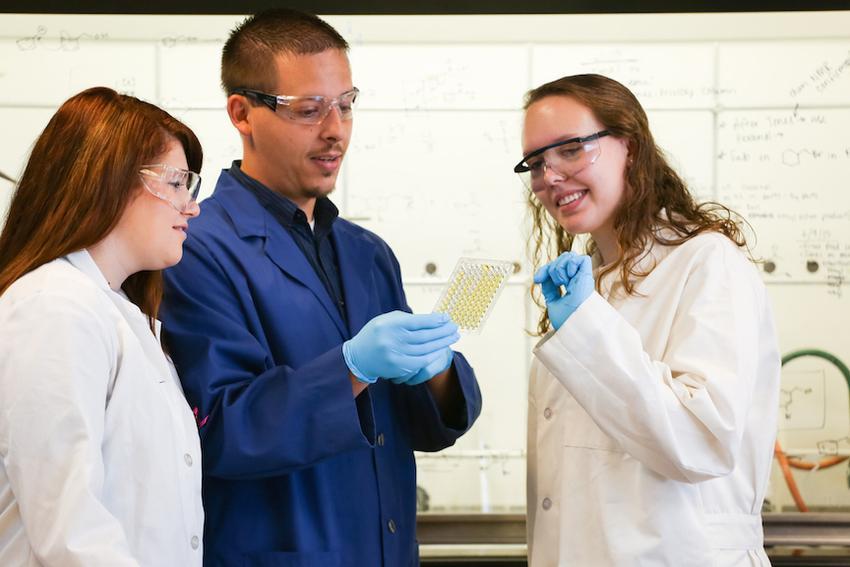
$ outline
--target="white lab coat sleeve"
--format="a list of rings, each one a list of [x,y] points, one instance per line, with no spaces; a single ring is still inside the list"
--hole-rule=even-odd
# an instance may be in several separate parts
[[[615,308],[594,292],[557,332],[544,338],[534,352],[544,366],[562,383],[605,434],[617,441],[624,451],[664,477],[685,482],[697,482],[727,475],[734,467],[755,389],[761,325],[770,324],[763,320],[764,291],[750,262],[730,243],[722,243],[719,238],[697,250],[686,274],[671,274],[670,286],[680,286],[677,305],[671,309],[672,321],[657,320],[658,325],[670,325],[669,337],[661,360],[652,360],[643,349],[641,336]]]
[[[4,307],[0,324],[0,453],[33,552],[41,565],[63,567],[135,567],[139,564],[132,558],[123,528],[104,506],[102,499],[104,468],[101,451],[109,381],[114,374],[118,356],[114,329],[88,305],[85,293],[75,296],[73,290],[65,293],[44,292],[30,295]]]

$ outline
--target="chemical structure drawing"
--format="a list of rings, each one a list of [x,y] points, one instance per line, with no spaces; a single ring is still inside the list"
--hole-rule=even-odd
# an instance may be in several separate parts
[[[791,407],[796,393],[797,396],[804,395],[810,395],[814,390],[810,387],[805,388],[801,387],[795,387],[790,389],[781,389],[780,394],[780,407],[783,409],[786,420],[791,419],[792,415]]]
[[[822,429],[825,425],[827,400],[826,391],[826,375],[823,369],[804,368],[783,369],[779,401],[779,429],[787,431],[816,430]]]

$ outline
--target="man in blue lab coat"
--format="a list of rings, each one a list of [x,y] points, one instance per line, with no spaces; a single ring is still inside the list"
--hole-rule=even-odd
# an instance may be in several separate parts
[[[229,117],[243,140],[243,159],[222,172],[213,195],[201,204],[202,214],[190,224],[182,263],[165,274],[166,291],[162,314],[166,344],[180,374],[188,400],[196,411],[202,440],[206,521],[204,551],[207,566],[394,567],[417,565],[414,450],[435,451],[448,447],[475,422],[482,403],[474,374],[464,357],[447,346],[457,339],[456,327],[440,315],[410,315],[402,287],[399,266],[390,248],[376,235],[340,218],[329,198],[351,135],[355,96],[344,38],[316,16],[278,10],[251,17],[233,31],[223,50],[222,73]]]

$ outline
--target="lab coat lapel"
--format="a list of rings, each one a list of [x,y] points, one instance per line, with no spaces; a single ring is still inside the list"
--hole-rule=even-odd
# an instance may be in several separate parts
[[[173,377],[171,370],[168,365],[165,355],[159,342],[159,321],[156,322],[156,335],[152,332],[147,318],[136,305],[116,292],[110,289],[107,282],[92,258],[86,250],[70,254],[66,257],[70,263],[93,280],[102,290],[112,302],[137,338],[146,357],[156,372],[158,381],[162,383]]]
[[[339,220],[333,224],[332,231],[339,261],[342,282],[344,290],[346,310],[351,336],[357,333],[374,314],[370,311],[370,300],[373,272],[372,267],[376,249],[375,244],[366,239],[362,233],[353,230],[351,226]]]
[[[260,237],[264,239],[264,252],[272,262],[285,274],[310,290],[325,310],[343,336],[347,336],[347,330],[337,307],[305,256],[292,237],[246,188],[242,187],[225,169],[218,181],[215,193],[229,215],[240,238]]]
[[[268,257],[286,274],[299,282],[311,291],[332,319],[342,335],[346,337],[347,331],[337,307],[305,256],[292,237],[283,227],[276,227],[269,230],[265,244],[265,251]],[[276,223],[273,218],[269,220]]]
[[[158,382],[163,383],[172,378],[172,374],[159,341],[160,324],[157,320],[155,324],[156,336],[150,328],[147,317],[131,302],[124,299],[115,293],[110,293],[110,298],[119,310],[138,339],[148,360],[155,370]]]

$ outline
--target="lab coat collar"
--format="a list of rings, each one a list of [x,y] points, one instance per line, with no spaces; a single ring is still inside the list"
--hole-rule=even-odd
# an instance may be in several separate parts
[[[638,257],[633,269],[638,274],[651,272],[675,247],[659,244],[651,236],[642,253]],[[620,270],[618,268],[604,276],[600,282],[600,294],[610,302],[623,295],[622,299],[625,295],[624,287],[620,279]],[[591,257],[593,268],[594,277],[598,279],[598,275],[603,268],[601,255],[597,249]],[[675,238],[676,236],[671,230],[659,225],[653,229],[653,233],[663,238]],[[636,287],[645,276],[630,274],[628,280]],[[665,208],[659,212],[659,217],[666,219],[668,214]]]
[[[111,291],[106,278],[86,248],[72,253],[65,256],[65,259],[78,270],[87,276],[99,287],[106,291]]]
[[[275,221],[259,202],[256,197],[246,189],[230,174],[229,170],[224,169],[221,173],[214,192],[215,199],[220,202],[225,213],[231,220],[237,234],[242,239],[255,236],[266,237],[268,232],[267,220]]]

